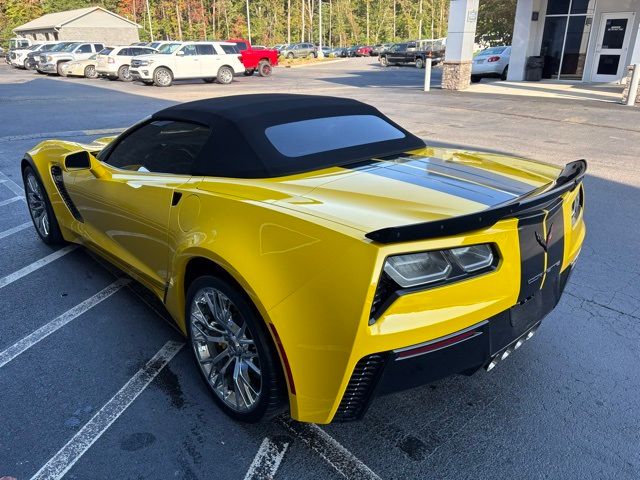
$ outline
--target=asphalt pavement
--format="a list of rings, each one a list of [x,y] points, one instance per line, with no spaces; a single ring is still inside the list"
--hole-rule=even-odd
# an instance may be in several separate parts
[[[0,387],[0,474],[17,478],[134,479],[226,479],[263,478],[272,474],[278,479],[384,478],[395,479],[487,479],[518,478],[635,479],[640,477],[640,286],[640,239],[637,214],[640,209],[640,110],[598,102],[506,98],[436,91],[422,93],[423,71],[410,67],[379,68],[366,58],[311,67],[276,70],[272,78],[242,77],[227,86],[185,81],[166,89],[103,80],[57,79],[0,66]],[[585,183],[588,235],[577,268],[558,307],[548,316],[534,338],[490,373],[480,372],[471,377],[452,377],[425,387],[375,399],[364,420],[355,423],[309,426],[280,420],[257,425],[236,424],[218,411],[197,373],[183,338],[170,324],[161,305],[136,284],[82,248],[50,249],[38,239],[21,196],[19,163],[23,153],[43,139],[59,137],[84,142],[121,129],[167,105],[194,98],[262,91],[283,91],[347,96],[368,101],[431,143],[459,148],[475,148],[521,155],[560,164],[584,156],[591,166]],[[432,84],[439,81],[436,67]]]

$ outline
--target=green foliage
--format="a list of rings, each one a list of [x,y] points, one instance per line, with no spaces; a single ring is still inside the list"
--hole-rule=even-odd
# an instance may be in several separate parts
[[[512,36],[515,17],[515,13],[517,0],[481,0],[479,8],[478,19],[476,33],[476,41],[490,46],[501,45],[510,45],[512,40]]]

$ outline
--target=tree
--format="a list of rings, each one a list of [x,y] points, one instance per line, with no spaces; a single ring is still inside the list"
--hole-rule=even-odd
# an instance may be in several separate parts
[[[476,32],[476,41],[490,46],[497,45],[510,45],[512,40],[513,29],[515,18],[515,13],[517,0],[481,0],[479,8]]]

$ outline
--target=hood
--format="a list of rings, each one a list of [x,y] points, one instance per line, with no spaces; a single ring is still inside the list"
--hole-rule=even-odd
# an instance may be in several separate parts
[[[238,182],[234,180],[224,185],[204,183],[202,188],[271,203],[348,226],[366,232],[388,227],[433,221],[477,212],[515,199],[551,183],[561,171],[559,167],[517,158],[491,154],[426,148],[389,159],[376,159],[346,167],[338,167],[291,177]]]

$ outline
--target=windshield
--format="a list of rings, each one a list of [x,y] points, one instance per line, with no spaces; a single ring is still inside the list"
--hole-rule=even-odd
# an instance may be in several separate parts
[[[174,53],[177,49],[181,47],[183,45],[180,43],[171,43],[163,45],[162,46],[158,48],[158,53],[163,54],[170,54]]]
[[[505,51],[507,47],[503,46],[501,47],[494,47],[486,49],[480,52],[478,55],[494,55],[501,54]]]
[[[60,50],[60,51],[65,52],[70,52],[74,50],[79,44],[80,43],[72,43],[65,46],[65,47]]]

